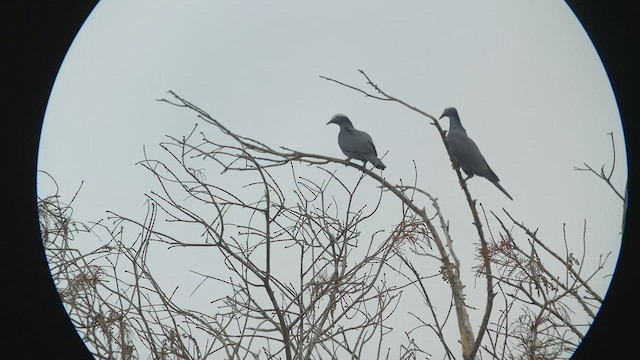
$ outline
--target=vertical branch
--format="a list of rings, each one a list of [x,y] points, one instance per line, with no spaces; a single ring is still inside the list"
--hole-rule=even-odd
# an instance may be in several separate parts
[[[284,315],[276,298],[270,282],[271,280],[271,248],[272,244],[271,231],[271,224],[272,220],[270,215],[271,201],[270,187],[263,170],[254,157],[249,155],[249,159],[255,166],[260,176],[264,186],[265,200],[264,214],[265,222],[266,260],[266,271],[262,280],[274,310],[278,319],[281,334],[283,338],[284,349],[287,360],[293,359],[291,351],[290,330],[286,322]]]
[[[574,166],[574,171],[589,171],[597,177],[604,181],[620,200],[622,200],[626,207],[626,190],[624,196],[616,189],[611,180],[612,178],[616,163],[616,158],[615,143],[614,139],[613,132],[606,133],[611,137],[612,159],[611,169],[608,175],[604,171],[605,165],[601,166],[600,172],[598,172],[585,162],[583,167],[578,167]]]

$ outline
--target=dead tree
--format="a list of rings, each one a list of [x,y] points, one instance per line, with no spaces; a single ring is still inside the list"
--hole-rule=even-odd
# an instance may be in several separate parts
[[[434,196],[414,184],[394,184],[363,166],[340,159],[284,148],[276,148],[236,133],[203,110],[171,91],[171,97],[160,101],[191,111],[209,126],[198,133],[198,125],[182,139],[172,136],[160,144],[164,157],[148,156],[139,163],[156,179],[157,189],[146,193],[148,212],[144,220],[110,211],[110,226],[100,223],[82,229],[103,239],[90,251],[75,251],[64,231],[44,237],[53,264],[52,271],[73,321],[98,358],[136,358],[140,357],[193,359],[220,358],[327,359],[414,358],[540,358],[540,354],[561,355],[571,351],[584,332],[572,322],[562,302],[569,298],[579,303],[585,311],[593,313],[601,300],[589,286],[589,280],[601,267],[586,276],[574,256],[560,256],[507,211],[490,221],[470,193],[458,167],[453,166],[466,198],[478,240],[476,275],[485,282],[485,306],[479,310],[467,305],[460,260],[456,255],[447,220]],[[162,269],[171,270],[178,261],[191,261],[199,270],[188,269],[197,281],[187,297],[179,284],[169,290],[157,273]],[[327,78],[372,98],[398,103],[429,118],[441,136],[445,151],[451,156],[443,130],[435,117],[382,91],[364,72],[360,72],[376,94]],[[44,233],[51,234],[57,220],[69,224],[68,213],[40,211]],[[354,183],[344,180],[330,164],[346,165],[340,169],[360,171]],[[409,296],[422,300],[423,309],[407,311],[401,305]],[[567,270],[562,278],[546,265],[549,258],[563,264]],[[444,298],[432,289],[445,285],[449,295],[444,308],[435,305]],[[497,320],[491,321],[495,300],[500,294],[503,306]],[[192,294],[212,297],[204,303],[187,305]],[[67,209],[46,199],[41,199],[42,209]],[[408,314],[414,324],[400,326],[395,319]],[[381,208],[397,208],[391,217],[381,217]],[[516,319],[512,318],[516,305],[528,304]],[[473,326],[469,312],[479,312],[480,323]],[[399,332],[404,335],[401,343],[391,343],[389,339]],[[440,349],[429,347],[427,338],[434,338]],[[125,235],[138,228],[136,238]],[[375,194],[363,200],[362,193]],[[491,223],[499,228],[494,236]],[[585,290],[592,298],[583,300]]]

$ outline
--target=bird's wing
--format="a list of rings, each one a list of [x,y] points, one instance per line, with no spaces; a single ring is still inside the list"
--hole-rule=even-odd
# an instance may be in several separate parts
[[[353,129],[349,131],[341,131],[338,137],[339,145],[344,154],[351,158],[357,159],[366,162],[372,163],[376,168],[385,169],[386,167],[381,160],[377,158],[377,152],[371,137],[367,133]]]
[[[362,132],[363,138],[367,139],[367,151],[375,156],[377,156],[377,151],[371,137],[366,133]]]
[[[468,174],[472,174],[481,176],[493,181],[493,180],[498,181],[498,178],[490,168],[475,142],[464,133],[455,131],[454,132],[450,131],[448,134],[447,139],[451,147],[453,154],[459,162],[464,171]]]
[[[356,130],[351,131],[342,131],[339,135],[339,144],[344,153],[345,152],[361,155],[372,155],[370,154],[376,155],[376,150],[372,140],[370,136],[366,133]]]

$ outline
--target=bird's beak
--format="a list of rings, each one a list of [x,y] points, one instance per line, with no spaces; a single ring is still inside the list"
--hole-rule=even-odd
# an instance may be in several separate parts
[[[443,118],[444,116],[445,118],[445,114],[442,114],[439,118],[439,120]]]
[[[328,125],[334,122],[331,120],[329,122],[328,121],[326,125]]]

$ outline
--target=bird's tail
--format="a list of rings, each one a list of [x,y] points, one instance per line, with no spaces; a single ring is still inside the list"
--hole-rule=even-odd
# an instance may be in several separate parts
[[[386,166],[380,159],[375,156],[369,156],[365,159],[368,161],[373,164],[375,168],[382,169],[383,171],[386,167]]]
[[[509,199],[513,201],[513,199],[509,193],[502,187],[498,181],[492,181],[493,184],[506,195]]]

